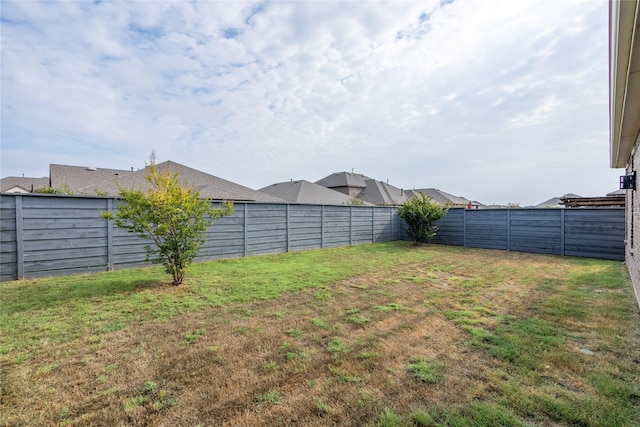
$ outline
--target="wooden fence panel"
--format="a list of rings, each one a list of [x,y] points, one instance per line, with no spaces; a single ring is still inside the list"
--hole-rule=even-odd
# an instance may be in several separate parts
[[[17,264],[17,259],[18,253],[17,249],[16,220],[16,202],[17,198],[13,197],[0,197],[0,281],[4,281],[13,280],[18,277]]]
[[[561,215],[564,210],[558,209],[512,209],[510,213],[510,240],[509,249],[515,251],[540,253],[561,255],[561,247],[562,241],[561,236],[562,222]]]
[[[244,256],[245,246],[244,235],[245,229],[245,212],[244,205],[234,206],[234,211],[232,215],[217,219],[207,231],[205,243],[195,260],[198,261],[239,257]]]
[[[620,209],[621,215],[612,215],[600,209],[567,209],[565,215],[565,255],[618,260],[624,259],[625,251],[624,245],[625,225],[624,209]]]
[[[322,237],[322,206],[308,205],[289,205],[289,226],[288,233],[289,251],[296,251],[317,248],[321,247]]]
[[[508,246],[507,210],[468,210],[466,213],[466,246],[470,247],[507,250]]]
[[[373,211],[373,242],[379,242],[390,241],[394,239],[393,218],[394,212],[389,209],[375,208]]]
[[[352,224],[351,237],[352,244],[356,244],[369,243],[373,242],[373,209],[366,207],[356,206],[352,208]]]
[[[107,235],[107,221],[99,215],[108,209],[106,199],[84,198],[67,199],[56,197],[22,197],[22,226],[24,276],[30,278],[91,272],[106,270],[108,262],[106,241]],[[56,222],[63,220],[63,225]]]
[[[287,224],[286,205],[275,205],[247,204],[247,215],[245,224],[247,232],[247,245],[246,254],[251,255],[275,253],[282,253],[287,251]]]
[[[442,244],[461,246],[464,246],[464,233],[465,209],[450,209],[444,217],[436,223],[439,228],[436,235],[432,240],[433,243]]]
[[[350,244],[350,206],[324,206],[322,247],[331,247],[346,246]]]

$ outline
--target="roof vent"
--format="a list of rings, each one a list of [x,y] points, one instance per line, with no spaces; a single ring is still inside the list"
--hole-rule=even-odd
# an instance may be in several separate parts
[[[87,167],[86,169],[89,171],[97,171],[97,168],[95,167]]]

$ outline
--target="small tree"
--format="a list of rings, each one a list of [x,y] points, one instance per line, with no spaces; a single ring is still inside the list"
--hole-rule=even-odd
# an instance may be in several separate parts
[[[438,228],[434,223],[442,218],[447,212],[448,208],[437,203],[430,197],[421,194],[404,202],[398,209],[398,215],[404,220],[407,225],[404,229],[416,245],[420,245],[428,242],[431,238],[435,236]]]
[[[206,230],[215,220],[233,212],[232,202],[224,202],[220,208],[213,208],[210,201],[199,198],[199,194],[191,187],[183,186],[177,174],[168,171],[164,173],[158,172],[155,166],[155,158],[153,154],[146,179],[150,183],[146,191],[122,188],[119,184],[120,196],[124,202],[119,208],[115,218],[111,211],[104,213],[105,218],[113,220],[116,225],[132,232],[141,238],[153,240],[155,247],[145,245],[146,261],[164,265],[167,273],[172,275],[172,285],[180,285],[190,264],[204,244]]]

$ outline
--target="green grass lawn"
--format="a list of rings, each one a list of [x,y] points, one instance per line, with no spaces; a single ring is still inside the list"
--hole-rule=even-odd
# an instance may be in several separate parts
[[[640,318],[628,275],[620,262],[430,245],[417,248],[403,241],[201,263],[193,266],[183,286],[173,287],[161,268],[144,268],[98,274],[1,283],[0,328],[1,397],[0,425],[216,425],[525,426],[529,425],[640,426]]]

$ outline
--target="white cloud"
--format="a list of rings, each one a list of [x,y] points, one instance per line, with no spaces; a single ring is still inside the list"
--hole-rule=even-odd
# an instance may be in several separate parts
[[[316,180],[335,171],[354,169],[403,188],[432,186],[487,203],[517,202],[526,205],[569,192],[595,196],[615,189],[617,172],[607,168],[607,2],[508,0],[439,2],[434,0],[410,2],[35,2],[2,2],[2,175],[45,175],[50,162],[125,168],[142,166],[153,148],[160,160],[171,159],[254,188],[293,178]]]

